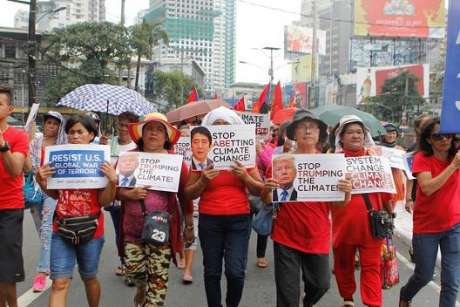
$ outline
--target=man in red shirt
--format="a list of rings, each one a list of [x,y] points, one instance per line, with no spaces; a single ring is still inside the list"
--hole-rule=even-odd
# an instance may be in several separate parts
[[[24,131],[8,126],[7,121],[8,116],[13,112],[14,108],[12,101],[12,90],[5,87],[0,87],[0,307],[6,306],[17,307],[16,282],[24,281],[24,273],[22,253],[22,228],[24,204],[23,191],[23,172],[24,162],[28,152],[28,137]]]

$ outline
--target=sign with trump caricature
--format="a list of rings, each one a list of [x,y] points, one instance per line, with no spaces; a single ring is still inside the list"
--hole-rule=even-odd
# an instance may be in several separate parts
[[[344,201],[345,193],[338,190],[338,181],[345,178],[345,171],[346,161],[343,154],[282,154],[280,155],[274,155],[272,159],[272,178],[277,181],[279,187],[273,190],[273,202],[317,201]]]

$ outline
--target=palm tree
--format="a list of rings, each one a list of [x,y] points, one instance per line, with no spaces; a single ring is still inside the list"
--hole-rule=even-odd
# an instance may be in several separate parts
[[[153,24],[145,22],[135,25],[130,28],[130,44],[137,56],[136,72],[135,85],[135,89],[137,92],[138,88],[139,74],[141,61],[141,57],[145,57],[151,60],[153,52],[153,47],[159,45],[160,41],[167,45],[169,42],[168,36],[160,24]]]

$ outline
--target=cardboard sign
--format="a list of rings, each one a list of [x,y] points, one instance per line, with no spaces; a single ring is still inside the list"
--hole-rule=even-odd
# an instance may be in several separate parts
[[[377,155],[383,156],[383,157],[387,158],[389,162],[391,167],[403,170],[407,170],[406,169],[404,162],[404,157],[406,153],[404,150],[382,146],[375,146],[370,149]]]
[[[345,169],[346,161],[343,154],[283,154],[279,155],[274,155],[272,159],[273,178],[278,181],[280,188],[273,190],[273,202],[279,202],[308,201],[343,201],[346,193],[338,191],[338,180],[345,177]]]
[[[346,173],[352,174],[351,175],[353,187],[352,194],[359,194],[381,192],[392,193],[396,193],[390,165],[388,159],[382,156],[362,156],[358,157],[346,157]]]
[[[178,154],[183,156],[183,159],[189,167],[191,164],[191,155],[192,157],[191,150],[191,142],[190,137],[180,137],[178,141],[175,146],[175,152]]]
[[[182,162],[183,157],[181,155],[138,152],[131,151],[122,153],[119,158],[117,166],[118,182],[118,187],[127,187],[131,188],[138,187],[147,188],[151,190],[174,192],[178,192],[179,183],[181,174]]]
[[[196,128],[207,130],[206,134],[210,134],[213,142],[211,147],[209,147],[209,142],[205,141],[207,145],[205,149],[203,144],[196,146],[195,137],[191,140],[192,162],[192,169],[197,170],[201,170],[212,163],[214,169],[226,170],[231,169],[237,161],[246,167],[254,167],[256,162],[255,133],[255,125],[215,125],[213,126],[207,126],[193,127],[191,131]]]
[[[35,121],[38,114],[39,109],[40,105],[39,103],[34,103],[31,108],[27,119],[24,128],[25,131],[29,132],[32,126],[32,123]]]
[[[49,164],[55,169],[55,173],[47,180],[47,189],[96,189],[103,188],[107,185],[108,180],[100,169],[101,165],[106,161],[110,161],[110,147],[105,145],[81,144],[69,144],[65,145],[47,146],[45,149],[45,164]]]
[[[406,175],[408,179],[412,180],[417,179],[413,176],[412,172],[413,164],[413,160],[415,153],[416,152],[409,152],[404,155],[404,164],[406,169],[405,170]]]
[[[262,140],[267,138],[270,132],[271,122],[268,114],[262,114],[247,112],[236,112],[243,120],[247,125],[255,125],[255,130],[256,136],[258,140]]]

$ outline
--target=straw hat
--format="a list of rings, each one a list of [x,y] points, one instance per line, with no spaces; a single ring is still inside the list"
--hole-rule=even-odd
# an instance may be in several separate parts
[[[152,122],[158,122],[162,124],[166,129],[169,141],[171,144],[175,144],[178,140],[180,136],[180,131],[170,124],[167,120],[166,116],[160,113],[151,113],[146,115],[141,118],[139,122],[135,123],[130,123],[128,126],[129,133],[133,141],[137,143],[142,136],[142,131],[145,125]]]

